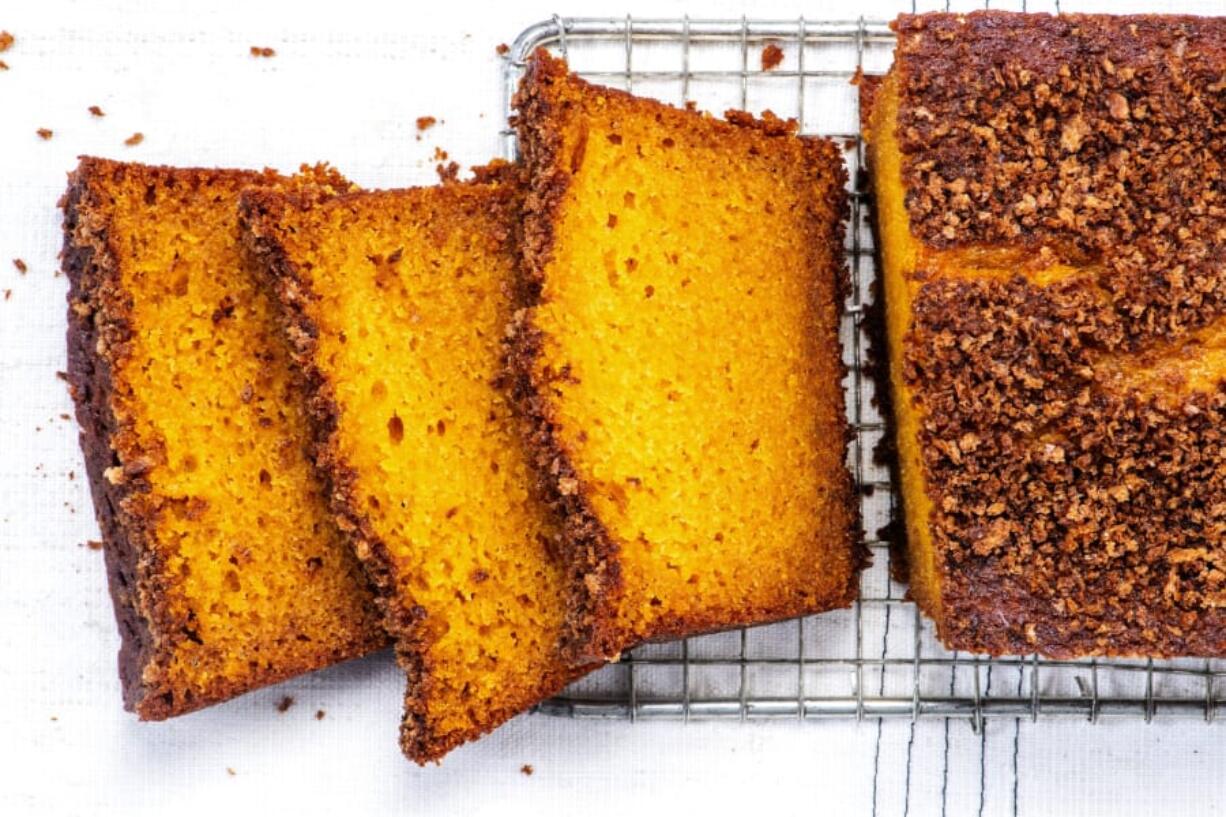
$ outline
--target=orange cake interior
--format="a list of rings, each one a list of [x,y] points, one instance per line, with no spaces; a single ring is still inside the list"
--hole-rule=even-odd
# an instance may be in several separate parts
[[[566,651],[574,657],[614,657],[633,643],[785,618],[851,604],[864,556],[858,529],[858,508],[845,462],[849,434],[844,409],[838,328],[846,282],[842,248],[845,174],[839,150],[828,140],[796,137],[794,123],[731,111],[727,121],[593,85],[570,75],[564,62],[538,51],[517,96],[520,145],[532,180],[525,218],[524,270],[533,300],[516,321],[513,364],[538,473],[566,518],[563,554],[572,578]]]
[[[306,459],[307,423],[291,379],[287,352],[272,319],[270,303],[241,267],[236,206],[240,190],[248,185],[293,186],[301,181],[347,188],[338,174],[318,168],[292,180],[264,171],[172,169],[85,158],[71,177],[65,204],[65,270],[70,280],[69,370],[123,643],[119,660],[126,704],[146,720],[178,715],[282,679],[372,651],[386,642],[366,579],[331,518],[321,488]]]
[[[1220,79],[1226,66],[1226,22],[1193,18],[977,14],[901,16],[895,65],[886,78],[866,85],[864,119],[885,288],[889,367],[906,532],[910,592],[952,650],[1052,655],[1217,655],[1226,651],[1221,609],[1226,603],[1226,491],[1221,423],[1226,403],[1225,259],[1226,197],[1220,186],[1226,149],[1226,113]]]
[[[499,166],[472,183],[344,195],[314,204],[291,197],[257,193],[243,200],[249,241],[280,300],[286,329],[311,386],[310,405],[318,436],[318,461],[332,483],[334,508],[379,587],[401,662],[409,677],[401,745],[408,756],[419,762],[434,760],[556,691],[576,673],[558,659],[557,645],[564,613],[563,575],[550,557],[556,533],[548,507],[534,496],[510,404],[495,380],[501,367],[501,340],[513,309],[514,229],[520,212],[521,186],[511,169]]]

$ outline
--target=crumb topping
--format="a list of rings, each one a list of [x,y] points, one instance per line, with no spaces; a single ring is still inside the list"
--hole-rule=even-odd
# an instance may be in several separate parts
[[[1226,21],[1190,18],[978,14],[902,16],[897,23],[902,94],[897,130],[911,231],[931,250],[957,250],[968,245],[1021,247],[1075,270],[1057,283],[1036,284],[1019,265],[1010,277],[932,277],[917,287],[902,376],[922,406],[921,444],[935,546],[943,565],[944,638],[953,645],[998,653],[1208,655],[1226,652],[1226,439],[1226,388],[1218,376],[1208,387],[1191,389],[1176,381],[1144,389],[1118,379],[1116,365],[1145,370],[1165,348],[1183,349],[1191,366],[1203,352],[1193,333],[1218,328],[1226,301]]]

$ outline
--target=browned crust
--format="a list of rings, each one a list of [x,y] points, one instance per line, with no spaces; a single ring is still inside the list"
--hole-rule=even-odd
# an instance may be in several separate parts
[[[341,205],[348,196],[330,197],[309,193],[289,194],[263,190],[247,190],[240,199],[240,221],[250,269],[272,293],[306,399],[313,434],[312,459],[327,488],[332,511],[363,564],[375,587],[386,630],[394,636],[397,661],[408,677],[400,736],[401,751],[418,765],[439,760],[453,748],[483,735],[535,702],[554,694],[594,666],[570,668],[560,664],[557,672],[542,678],[522,707],[513,706],[485,714],[481,725],[468,731],[438,735],[431,730],[426,713],[432,679],[427,628],[423,626],[428,611],[406,596],[395,577],[393,560],[385,542],[379,537],[355,492],[357,473],[341,454],[338,431],[342,411],[329,380],[315,360],[319,329],[309,314],[308,304],[319,297],[278,238],[279,225],[286,222],[294,210],[306,210],[327,199]],[[466,183],[450,182],[444,186],[465,194],[477,187],[489,187],[489,197],[482,205],[504,215],[509,208],[518,208],[520,185],[517,167],[498,162],[474,170],[474,181]],[[415,194],[421,190],[381,191],[378,195]]]
[[[872,302],[864,310],[864,324],[867,341],[867,359],[862,366],[874,383],[874,402],[885,426],[884,431],[873,453],[874,461],[888,468],[893,486],[901,485],[896,439],[897,431],[893,407],[896,399],[893,389],[892,364],[888,349],[887,316],[887,291],[878,276],[872,283]],[[900,490],[891,506],[890,519],[875,533],[889,548],[891,577],[902,584],[908,581],[909,563],[905,530],[906,499]],[[856,189],[861,195],[873,241],[874,270],[884,270],[881,236],[877,216],[875,197],[871,180],[873,172],[871,146],[863,150],[863,165],[859,178],[855,179]],[[861,134],[868,132],[877,93],[885,76],[860,74],[852,81],[858,86],[860,127]]]
[[[158,453],[142,448],[131,421],[116,416],[114,370],[125,360],[133,334],[130,318],[130,297],[122,288],[107,205],[99,186],[109,179],[136,172],[154,184],[173,178],[183,184],[202,185],[219,180],[270,184],[282,178],[268,172],[146,166],[84,156],[72,174],[62,204],[64,211],[63,270],[69,281],[67,342],[68,380],[80,429],[80,441],[103,542],[109,588],[121,638],[118,662],[125,707],[144,720],[160,720],[198,710],[248,691],[384,647],[384,641],[375,633],[366,641],[323,653],[307,665],[255,670],[245,682],[216,681],[201,693],[176,688],[165,672],[178,643],[192,635],[189,623],[170,613],[169,600],[177,591],[174,578],[168,575],[156,545],[156,505],[146,475]]]
[[[526,424],[525,434],[542,490],[564,520],[562,553],[570,578],[571,597],[563,651],[572,662],[615,658],[632,645],[616,622],[616,608],[623,592],[618,546],[593,510],[588,488],[580,478],[557,432],[557,421],[545,395],[548,384],[540,382],[536,364],[541,352],[542,335],[532,322],[531,308],[519,312],[508,331],[507,365],[513,397]],[[537,301],[546,268],[552,256],[554,240],[553,225],[571,175],[560,158],[561,138],[557,122],[564,112],[554,108],[549,89],[554,83],[571,82],[595,95],[632,100],[647,111],[679,111],[655,100],[635,98],[624,92],[588,84],[568,74],[567,64],[540,49],[528,61],[527,72],[513,101],[522,156],[531,181],[524,207],[521,270],[531,305]],[[648,640],[659,640],[779,620],[816,611],[797,604],[794,609],[746,611],[746,618],[733,624],[707,617],[679,617],[659,622]],[[841,252],[847,204],[841,183],[829,187],[828,212],[840,214],[816,240],[836,249],[825,272],[835,281],[835,309],[839,309],[851,286]],[[841,490],[849,524],[844,539],[855,551],[846,593],[828,606],[849,606],[857,595],[859,572],[870,559],[860,534],[860,506],[849,474],[844,467]],[[727,122],[704,118],[714,128],[757,130],[768,136],[792,136],[797,126],[767,113],[760,120],[743,111],[728,111]],[[817,170],[836,166],[843,182],[846,174],[835,146],[827,140],[805,139],[805,157]],[[845,427],[844,454],[853,432]],[[837,344],[837,323],[832,343]]]
[[[1058,284],[1037,285],[1021,265],[1008,280],[920,279],[901,367],[924,415],[920,438],[926,487],[935,505],[931,523],[943,608],[937,632],[949,648],[997,654],[1035,652],[1061,658],[1089,655],[1214,656],[1226,654],[1226,576],[1222,543],[1226,524],[1226,386],[1221,379],[1200,391],[1146,393],[1118,382],[1105,359],[1144,368],[1143,356],[1226,319],[1226,196],[1222,157],[1226,155],[1226,20],[1219,18],[976,14],[904,16],[898,20],[901,99],[898,128],[911,233],[927,247],[1005,246],[1083,268]]]

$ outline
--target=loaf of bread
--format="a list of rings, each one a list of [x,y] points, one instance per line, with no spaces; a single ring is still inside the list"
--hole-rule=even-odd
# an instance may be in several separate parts
[[[1226,391],[1226,20],[1187,17],[1057,16],[978,12],[900,17],[895,64],[883,82],[865,85],[865,124],[885,285],[890,373],[905,513],[911,593],[951,649],[991,653],[1166,656],[1226,654]]]
[[[504,165],[483,171],[476,182],[436,187],[348,194],[324,200],[260,191],[243,196],[245,238],[278,301],[292,351],[308,382],[309,411],[316,431],[316,460],[330,483],[334,511],[376,583],[401,664],[409,675],[401,747],[417,763],[434,760],[556,691],[578,674],[559,658],[557,647],[564,615],[564,575],[552,559],[557,530],[547,505],[535,497],[511,405],[499,383],[503,335],[514,306],[515,237],[523,189],[514,169]]]
[[[254,688],[374,650],[386,643],[371,593],[356,559],[331,520],[320,486],[306,461],[307,424],[289,373],[287,355],[266,299],[241,266],[236,205],[243,186],[349,185],[336,174],[321,168],[291,180],[269,172],[165,168],[85,158],[70,178],[65,208],[63,267],[69,281],[68,372],[122,640],[119,661],[125,704],[143,719],[160,719],[197,709]]]
[[[846,176],[839,150],[830,140],[796,137],[794,123],[731,111],[726,121],[584,82],[567,72],[566,64],[539,50],[531,59],[516,101],[521,152],[531,179],[524,218],[523,269],[532,300],[513,326],[511,367],[517,399],[523,405],[538,477],[565,518],[562,555],[568,567],[571,596],[564,649],[572,659],[613,658],[634,643],[772,621],[851,604],[865,557],[859,534],[858,505],[846,464],[849,431],[844,410],[839,324],[846,284],[842,242]]]

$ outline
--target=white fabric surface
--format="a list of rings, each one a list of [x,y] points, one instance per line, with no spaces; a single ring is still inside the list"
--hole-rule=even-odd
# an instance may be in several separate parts
[[[262,6],[252,2],[10,0],[0,5],[0,27],[17,35],[0,86],[0,814],[518,814],[709,811],[716,813],[1131,815],[1203,813],[1226,806],[1226,743],[1220,727],[1197,722],[1113,723],[991,721],[981,737],[964,721],[889,722],[643,723],[574,721],[537,715],[520,717],[491,736],[450,755],[441,767],[419,769],[404,761],[395,747],[403,680],[386,654],[328,670],[165,724],[141,724],[122,711],[114,662],[118,642],[99,553],[81,545],[98,537],[66,389],[54,372],[64,368],[64,278],[56,274],[60,215],[55,203],[78,153],[178,164],[288,167],[327,158],[362,185],[384,187],[433,182],[433,148],[440,144],[464,165],[483,162],[500,150],[501,86],[494,46],[550,13],[722,17],[888,18],[901,9],[890,1],[824,3],[632,0],[613,6],[577,2],[554,9],[536,0],[490,6],[455,1],[416,9],[405,3],[317,2]],[[1064,10],[1226,12],[1224,0],[1068,2]],[[444,120],[418,140],[413,121],[424,114]],[[271,61],[249,57],[251,44],[277,49]],[[282,715],[274,704],[287,693],[297,701]],[[122,140],[138,130],[146,141],[129,149]],[[50,142],[34,135],[40,126],[55,130]],[[17,273],[11,258],[25,259],[29,274]],[[96,103],[108,114],[96,120],[86,110]]]

